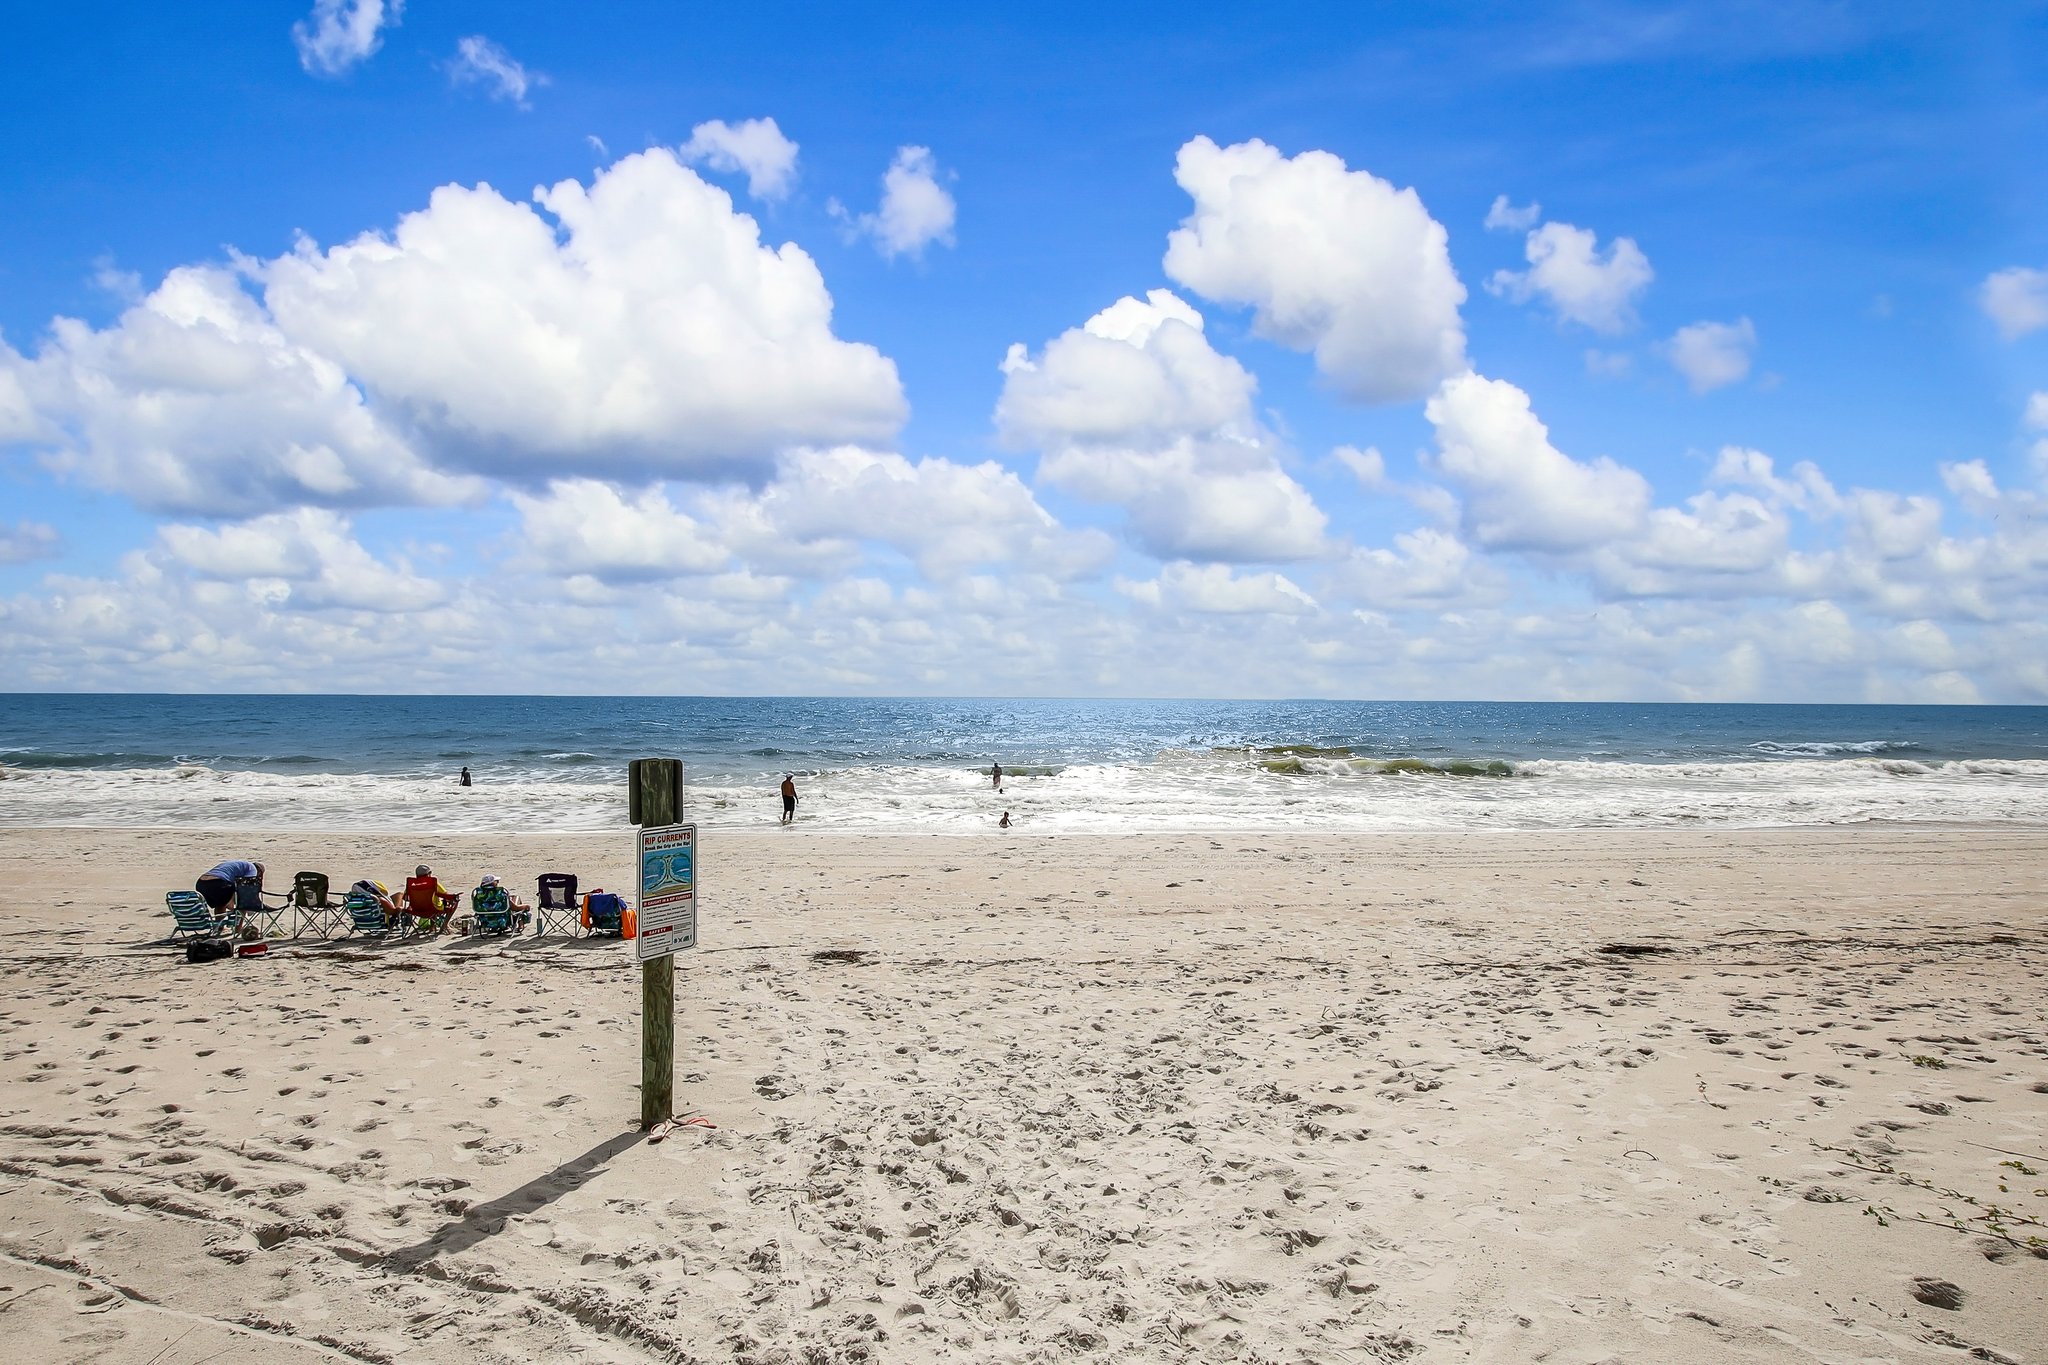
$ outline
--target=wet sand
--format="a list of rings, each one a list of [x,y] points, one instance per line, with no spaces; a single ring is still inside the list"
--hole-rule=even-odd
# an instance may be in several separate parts
[[[53,830],[0,832],[0,1313],[9,1358],[42,1362],[355,1361],[2044,1361],[2048,1345],[2048,1159],[2048,832],[1905,828],[1427,836],[911,837],[819,834],[801,827],[705,837],[703,943],[677,970],[679,1103],[697,1121],[656,1146],[638,1134],[638,966],[617,942],[299,940],[265,959],[192,965],[163,944],[162,894],[225,855],[384,880],[424,859],[460,887],[493,870],[524,891],[553,867],[624,885],[630,836],[407,838]]]

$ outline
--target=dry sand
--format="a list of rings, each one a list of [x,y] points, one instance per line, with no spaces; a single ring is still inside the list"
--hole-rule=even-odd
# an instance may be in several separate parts
[[[0,1356],[28,1362],[360,1361],[2048,1361],[2048,1227],[2048,833],[1884,828],[1676,834],[894,838],[796,829],[706,836],[703,944],[678,969],[680,1100],[704,1120],[653,1146],[637,1134],[638,970],[622,945],[535,941],[301,942],[266,959],[193,966],[162,945],[161,894],[224,855],[387,878],[423,857],[465,887],[490,869],[525,887],[550,866],[623,883],[629,838],[432,838],[20,830],[0,833]],[[1615,941],[1669,950],[1639,957],[1601,953]]]

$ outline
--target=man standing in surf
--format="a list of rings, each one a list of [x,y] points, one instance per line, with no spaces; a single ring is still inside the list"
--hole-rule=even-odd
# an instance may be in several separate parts
[[[786,825],[793,823],[797,799],[797,794],[792,775],[786,774],[780,785],[780,791],[782,802],[782,815],[780,823]]]

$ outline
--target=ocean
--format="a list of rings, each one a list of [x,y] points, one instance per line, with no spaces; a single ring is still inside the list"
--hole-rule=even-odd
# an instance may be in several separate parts
[[[625,763],[643,755],[685,760],[689,817],[711,827],[770,826],[779,818],[778,780],[793,773],[801,794],[799,827],[950,832],[988,830],[1008,810],[1018,832],[1268,829],[1397,830],[1802,826],[1873,821],[2048,824],[2048,707],[762,698],[407,697],[0,694],[0,825],[344,830],[601,831],[623,828]],[[1006,770],[1001,794],[990,783],[991,762]]]

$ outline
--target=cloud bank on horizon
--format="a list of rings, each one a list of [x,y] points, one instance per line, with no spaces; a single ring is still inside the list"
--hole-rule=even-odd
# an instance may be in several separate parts
[[[1931,452],[1912,487],[1869,484],[1851,450],[1755,449],[1735,418],[1681,481],[1618,452],[1578,449],[1545,419],[1545,392],[1563,383],[1632,385],[1648,402],[1708,406],[1773,384],[1769,329],[1738,309],[1645,327],[1667,270],[1702,271],[1614,226],[1567,223],[1499,192],[1481,219],[1447,226],[1424,191],[1327,148],[1189,134],[1156,173],[1185,197],[1156,227],[1156,254],[1086,307],[986,355],[985,450],[925,451],[907,438],[918,374],[842,319],[822,261],[834,235],[860,240],[893,290],[929,289],[929,252],[972,247],[974,164],[938,159],[944,130],[903,129],[872,212],[829,203],[810,251],[774,227],[806,202],[817,160],[768,115],[696,122],[684,142],[632,152],[518,196],[478,181],[423,186],[413,208],[331,244],[187,261],[136,283],[101,321],[57,315],[25,341],[0,336],[0,448],[10,468],[72,514],[0,518],[0,656],[17,688],[882,692],[2048,702],[2048,371],[2010,419],[2014,455]],[[320,0],[290,35],[305,71],[329,83],[371,62],[403,14],[399,0]],[[1967,302],[2000,347],[2048,328],[2048,271],[2017,261],[1985,273]],[[540,77],[482,35],[462,38],[447,77],[520,109],[548,96]],[[1497,370],[1492,335],[1520,325],[1585,368]],[[1298,430],[1310,408],[1324,424],[1405,423],[1418,440],[1308,444]],[[82,563],[74,546],[101,505],[131,508],[141,534]],[[1491,239],[1520,251],[1519,264],[1458,266]],[[872,164],[829,168],[834,183],[874,185]]]

